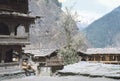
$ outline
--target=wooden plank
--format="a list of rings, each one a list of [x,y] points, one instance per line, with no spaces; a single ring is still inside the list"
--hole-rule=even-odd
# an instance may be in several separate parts
[[[9,63],[0,63],[0,67],[4,67],[11,66],[19,66],[19,62],[11,62]]]
[[[47,60],[47,66],[60,66],[64,65],[63,61],[61,60]]]

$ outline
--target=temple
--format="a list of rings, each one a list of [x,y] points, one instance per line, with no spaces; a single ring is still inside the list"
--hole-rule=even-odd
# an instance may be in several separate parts
[[[26,47],[24,46],[30,44],[29,39],[29,29],[30,25],[34,23],[35,17],[29,15],[28,12],[29,12],[28,9],[28,0],[0,0],[0,73],[6,74],[8,71],[10,74],[10,71],[13,72],[12,70],[16,70],[16,71],[21,68],[22,64],[22,47]]]

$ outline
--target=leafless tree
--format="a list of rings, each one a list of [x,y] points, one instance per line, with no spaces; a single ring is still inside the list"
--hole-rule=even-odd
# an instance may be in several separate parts
[[[67,41],[66,42],[63,48],[60,49],[59,54],[61,54],[64,59],[65,65],[73,63],[78,62],[78,56],[77,51],[79,48],[83,48],[82,49],[86,47],[87,45],[87,43],[84,35],[78,31],[78,30],[75,19],[76,19],[77,15],[75,11],[75,13],[72,13],[72,11],[70,9],[66,8],[65,12],[62,16],[63,20],[62,18],[61,24],[61,28],[64,29],[60,32],[65,35],[65,38],[63,38]]]

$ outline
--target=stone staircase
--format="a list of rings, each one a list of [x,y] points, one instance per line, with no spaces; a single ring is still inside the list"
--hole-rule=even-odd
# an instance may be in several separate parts
[[[18,63],[0,63],[0,81],[6,79],[17,78],[25,76],[25,71],[20,68]]]
[[[6,69],[5,67],[3,68],[4,67],[1,68],[0,66],[0,81],[8,79],[12,79],[16,78],[14,79],[18,78],[22,78],[23,77],[35,75],[35,73],[31,70],[26,70],[28,71],[15,67],[17,68],[14,67],[10,68],[10,67]]]
[[[9,79],[13,79],[22,78],[26,76],[25,74],[13,74],[9,75],[3,75],[1,76],[0,74],[0,81]]]

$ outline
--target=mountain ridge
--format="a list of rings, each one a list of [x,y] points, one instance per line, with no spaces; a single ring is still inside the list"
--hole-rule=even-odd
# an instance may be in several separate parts
[[[120,18],[119,20],[120,16],[120,6],[116,8],[109,13],[105,15],[99,19],[95,21],[91,24],[85,29],[84,28],[84,32],[85,32],[88,39],[93,47],[99,48],[110,47],[114,47],[118,46],[116,43],[117,40],[115,40],[117,34],[118,35],[120,32],[120,26],[119,22],[120,24]]]

